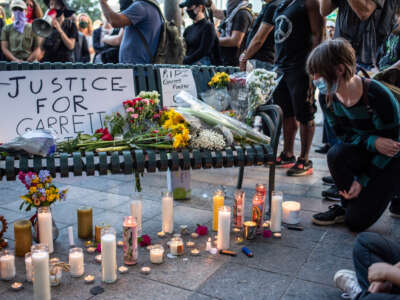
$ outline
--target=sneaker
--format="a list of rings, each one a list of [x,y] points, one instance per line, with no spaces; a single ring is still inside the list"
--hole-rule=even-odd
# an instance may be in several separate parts
[[[336,285],[337,289],[338,288],[343,292],[342,297],[344,299],[353,299],[357,297],[361,292],[362,291],[358,282],[356,275],[354,271],[348,270],[342,269],[344,270],[339,270],[334,276],[334,281]]]
[[[335,184],[334,180],[332,176],[325,176],[321,178],[323,179],[322,180],[324,184],[329,185],[335,185]]]
[[[288,158],[284,152],[282,152],[278,158],[276,160],[276,167],[285,168],[290,168],[295,165],[296,161],[296,160],[295,156],[289,157]]]
[[[342,223],[344,223],[345,219],[345,210],[342,206],[335,204],[330,206],[329,205],[329,210],[325,212],[316,214],[312,217],[312,222],[317,225],[323,225],[321,226],[332,225]]]
[[[315,150],[315,152],[322,154],[327,154],[330,148],[331,147],[327,144],[324,144],[326,145],[320,147]]]
[[[391,216],[395,218],[400,218],[400,195],[394,195],[391,202],[389,209],[390,213]]]
[[[328,199],[326,200],[337,201],[341,201],[341,198],[338,192],[338,190],[336,186],[334,185],[328,189],[324,191],[321,192],[322,197]]]
[[[307,163],[304,159],[299,158],[295,164],[287,171],[287,176],[303,176],[312,175],[313,173],[313,166],[312,161],[309,160]]]

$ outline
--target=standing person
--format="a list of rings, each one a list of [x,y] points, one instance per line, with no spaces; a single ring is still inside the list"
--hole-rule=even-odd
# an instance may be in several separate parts
[[[321,42],[324,28],[324,21],[319,12],[319,5],[318,0],[284,0],[276,10],[274,18],[274,29],[276,65],[284,75],[274,93],[274,100],[281,108],[283,112],[283,128],[284,148],[277,160],[277,167],[291,168],[287,171],[287,176],[304,176],[313,174],[313,165],[309,158],[309,153],[315,129],[314,116],[316,109],[314,98],[314,90],[305,69],[307,58],[312,49]],[[294,155],[294,143],[299,121],[300,125],[301,153],[297,160]]]
[[[212,7],[211,5],[214,17],[223,20],[219,27],[219,43],[221,54],[222,64],[226,66],[239,66],[239,56],[246,40],[246,36],[253,21],[252,13],[249,7],[249,2],[246,0],[228,0],[227,6],[227,10],[218,10],[213,2]]]
[[[157,7],[159,5],[153,0],[142,0],[133,2],[128,8],[119,13],[114,12],[107,3],[107,0],[100,0],[101,7],[104,15],[113,28],[119,28],[123,27],[122,39],[120,44],[119,61],[121,63],[138,64],[145,64],[152,63],[152,58],[156,53],[159,44],[161,31],[163,24],[162,17]]]
[[[27,18],[27,22],[31,24],[35,19],[39,19],[43,17],[43,12],[39,4],[34,0],[26,0],[27,9],[26,18]]]
[[[345,222],[351,231],[363,231],[375,223],[383,213],[391,201],[390,211],[395,216],[400,216],[400,206],[392,198],[397,191],[400,165],[400,138],[399,134],[400,118],[400,109],[399,104],[393,95],[385,86],[374,80],[368,81],[355,74],[356,68],[356,61],[355,52],[350,43],[342,38],[324,42],[311,53],[307,63],[307,69],[321,93],[328,95],[327,109],[325,113],[329,123],[343,143],[333,146],[328,153],[328,167],[341,196],[341,205],[332,205],[327,212],[315,214],[312,220],[316,225],[329,225]]]
[[[45,4],[48,5],[49,9],[55,9],[57,12],[57,17],[53,19],[52,24],[53,28],[51,34],[43,42],[42,47],[43,55],[42,62],[74,62],[73,53],[76,41],[78,38],[78,31],[75,24],[70,20],[65,20],[73,15],[74,11],[67,6],[65,0],[45,0]]]
[[[3,28],[5,25],[6,14],[4,9],[1,5],[0,8],[0,35],[1,37],[1,32]],[[1,49],[1,44],[0,47],[0,61],[2,61],[4,60],[4,56]]]
[[[248,36],[246,43],[246,48],[240,57],[240,67],[242,71],[246,71],[246,64],[249,59],[253,59],[256,60],[256,68],[265,68],[269,70],[273,69],[274,57],[274,35],[271,33],[274,27],[273,23],[273,19],[279,0],[265,0],[266,4],[264,4],[260,13],[256,19]]]
[[[104,37],[111,34],[113,31],[113,29],[110,23],[105,20],[104,20],[100,27],[94,30],[93,35],[93,47],[95,51],[95,55],[93,61],[95,63],[102,63],[101,57],[101,53],[105,50],[111,47],[104,43]]]
[[[194,23],[186,28],[183,34],[183,37],[186,44],[186,54],[183,61],[183,64],[188,65],[196,64],[203,65],[217,64],[214,59],[215,56],[213,52],[218,46],[218,42],[215,30],[213,24],[205,18],[205,0],[188,0],[180,4],[180,7],[186,7],[186,12],[193,21]]]
[[[92,38],[93,32],[93,26],[91,18],[85,13],[80,13],[76,18],[76,23],[78,30],[86,39],[89,52],[90,56],[94,56],[95,50],[94,52],[93,43],[93,36]]]
[[[32,30],[32,25],[26,22],[26,12],[27,6],[23,0],[13,0],[11,3],[10,8],[14,17],[13,23],[5,26],[1,33],[1,46],[2,52],[7,60],[17,62],[27,61],[32,62],[36,60],[40,54],[39,43],[39,38]]]

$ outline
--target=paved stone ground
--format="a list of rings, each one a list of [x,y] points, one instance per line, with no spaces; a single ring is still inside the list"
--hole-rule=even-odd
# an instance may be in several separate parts
[[[202,251],[200,257],[192,257],[187,254],[177,259],[167,259],[161,266],[151,265],[147,250],[140,249],[139,265],[129,268],[129,274],[119,275],[116,284],[104,285],[100,282],[101,274],[100,265],[95,263],[93,254],[85,254],[85,272],[97,276],[94,285],[86,285],[82,278],[76,279],[64,274],[61,285],[52,289],[53,299],[255,299],[340,299],[340,293],[334,286],[332,280],[335,271],[342,268],[352,268],[351,254],[355,236],[342,226],[318,227],[311,224],[311,215],[325,209],[332,203],[321,200],[321,191],[328,187],[321,185],[321,177],[328,174],[324,155],[315,154],[313,146],[312,157],[315,172],[313,176],[305,178],[287,178],[282,170],[278,170],[276,181],[278,190],[284,191],[284,200],[295,200],[302,203],[302,224],[306,229],[301,232],[284,230],[282,240],[260,238],[247,245],[254,253],[254,258],[248,258],[240,253],[240,247],[234,245],[232,249],[239,252],[238,257],[214,256],[204,252],[206,237],[194,240]],[[129,210],[129,196],[133,190],[133,176],[116,175],[103,177],[75,177],[55,180],[59,186],[70,188],[67,201],[54,206],[53,215],[61,233],[55,244],[56,256],[66,261],[68,252],[68,242],[67,227],[73,225],[75,229],[75,239],[82,247],[84,242],[76,238],[76,209],[83,205],[91,205],[94,211],[94,223],[106,222],[117,228],[120,239],[123,218]],[[232,204],[232,196],[236,181],[237,169],[192,171],[193,198],[189,201],[175,203],[175,229],[185,223],[192,231],[197,224],[207,224],[211,229],[212,211],[212,192],[220,185],[225,185],[228,197],[225,203]],[[165,244],[166,240],[160,240],[156,234],[161,228],[160,191],[166,187],[165,173],[146,174],[142,181],[144,187],[143,220],[143,231],[150,235],[155,243]],[[18,197],[25,189],[20,183],[2,181],[0,185],[0,215],[4,215],[10,223],[21,218],[28,218],[31,214],[18,211],[19,202]],[[265,182],[269,171],[262,166],[245,169],[244,188],[246,192],[247,210],[249,216],[249,207],[256,183]],[[370,230],[395,238],[400,238],[400,222],[390,218],[387,212]],[[26,282],[24,291],[14,292],[9,290],[9,283],[0,282],[0,299],[30,299],[32,295],[32,285]],[[17,258],[17,280],[24,281],[25,272],[23,259]],[[88,292],[95,284],[104,286],[106,292],[95,297]],[[139,271],[142,265],[149,265],[153,268],[150,275],[142,275]],[[13,228],[11,224],[6,235],[13,249]],[[319,126],[315,140],[316,145],[320,142],[321,129]],[[121,249],[118,249],[118,263],[122,263]]]

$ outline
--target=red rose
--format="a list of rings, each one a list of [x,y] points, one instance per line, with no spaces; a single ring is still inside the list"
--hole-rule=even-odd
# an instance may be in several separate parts
[[[264,230],[263,235],[264,238],[271,238],[272,237],[272,233],[271,230]]]
[[[147,235],[142,235],[138,240],[141,247],[145,247],[151,245],[151,238]]]
[[[200,235],[198,236],[203,236],[208,234],[208,230],[207,226],[197,225],[196,232],[198,234]]]
[[[98,243],[96,249],[97,252],[101,253],[101,243]]]
[[[104,141],[112,141],[114,139],[111,134],[107,133],[108,134],[105,134],[100,138]]]
[[[104,131],[103,128],[99,128],[101,129],[97,129],[95,133],[102,133],[103,135]]]

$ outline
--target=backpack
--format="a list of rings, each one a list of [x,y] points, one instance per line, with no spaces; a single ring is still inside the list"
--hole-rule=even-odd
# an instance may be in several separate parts
[[[134,27],[145,47],[146,51],[150,58],[151,63],[156,64],[182,64],[185,53],[184,42],[180,36],[178,28],[174,22],[165,20],[165,18],[158,4],[153,0],[140,0],[150,4],[156,7],[163,21],[159,39],[158,47],[154,56],[153,56],[148,43],[143,35],[140,30]]]

